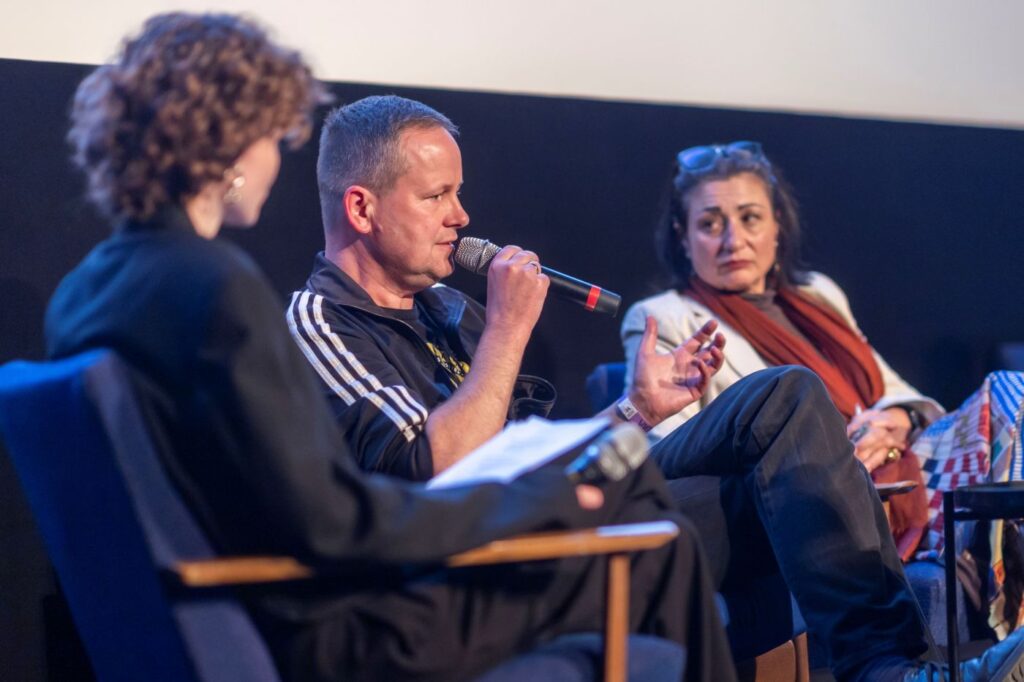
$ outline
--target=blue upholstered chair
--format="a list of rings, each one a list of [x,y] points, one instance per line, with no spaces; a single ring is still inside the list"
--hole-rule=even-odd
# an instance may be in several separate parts
[[[262,638],[230,590],[189,587],[194,580],[181,567],[201,568],[218,563],[216,555],[164,472],[134,396],[128,368],[110,351],[98,351],[56,362],[38,363],[16,362],[0,367],[0,430],[60,580],[97,677],[102,680],[278,682],[279,677]],[[595,633],[565,637],[495,668],[483,678],[488,682],[512,680],[591,680],[600,675],[602,654],[611,648]],[[657,638],[630,636],[629,680],[679,680],[686,657],[681,647]],[[614,647],[625,651],[625,637]]]

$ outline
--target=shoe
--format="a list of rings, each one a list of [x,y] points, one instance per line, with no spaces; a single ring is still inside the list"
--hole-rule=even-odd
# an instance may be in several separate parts
[[[1024,682],[1024,629],[1018,629],[1001,642],[988,649],[981,657],[959,663],[959,679],[963,682]],[[945,682],[948,678],[948,665],[927,662],[903,677],[903,682]]]

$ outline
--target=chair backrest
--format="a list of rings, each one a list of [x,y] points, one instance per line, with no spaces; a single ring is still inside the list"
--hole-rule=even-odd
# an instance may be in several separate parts
[[[198,681],[247,680],[275,682],[279,679],[267,649],[243,607],[234,598],[221,594],[189,595],[166,589],[161,571],[178,559],[214,557],[214,552],[163,469],[158,452],[147,429],[133,386],[132,372],[113,352],[100,350],[58,361],[38,363],[16,361],[0,367],[0,430],[64,590],[96,674],[102,680]]]
[[[625,371],[626,367],[624,362],[611,362],[597,365],[587,377],[585,383],[585,390],[592,409],[596,412],[600,411],[622,396],[625,389]]]

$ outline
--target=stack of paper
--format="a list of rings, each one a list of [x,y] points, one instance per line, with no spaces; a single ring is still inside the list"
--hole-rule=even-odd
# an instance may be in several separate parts
[[[606,418],[574,420],[551,421],[537,417],[532,417],[524,421],[512,423],[499,433],[427,483],[428,488],[449,487],[481,482],[507,482],[550,461],[574,447],[594,437],[610,424]]]

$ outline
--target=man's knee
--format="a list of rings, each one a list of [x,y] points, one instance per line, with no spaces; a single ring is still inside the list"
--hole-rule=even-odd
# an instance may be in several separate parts
[[[758,418],[754,433],[756,441],[763,445],[775,439],[784,428],[800,429],[808,417],[812,417],[815,424],[829,423],[828,429],[842,429],[843,421],[822,381],[814,372],[801,366],[786,365],[767,369],[751,374],[747,378],[756,378],[755,383],[750,386],[750,394],[758,396],[757,400],[750,401],[749,406],[757,410]]]
[[[769,381],[775,385],[775,391],[797,400],[823,400],[831,402],[824,384],[815,372],[805,367],[794,365],[784,365],[763,370],[765,380]]]

